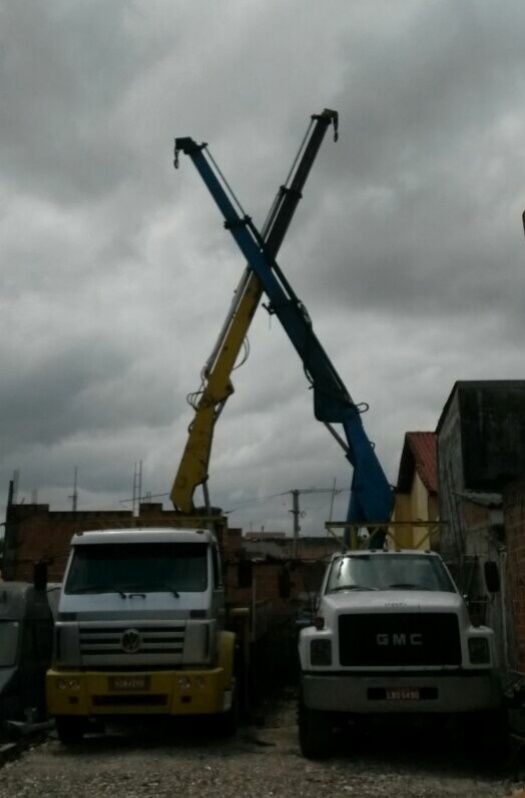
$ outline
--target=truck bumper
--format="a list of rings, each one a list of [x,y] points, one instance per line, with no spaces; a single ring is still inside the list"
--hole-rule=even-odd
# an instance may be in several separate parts
[[[134,715],[190,715],[225,713],[231,708],[233,683],[230,676],[224,668],[204,670],[149,671],[133,672],[65,671],[50,670],[47,674],[46,685],[48,713],[53,716],[64,715],[87,717]]]
[[[342,674],[326,675],[302,674],[302,695],[305,705],[312,709],[361,714],[426,713],[463,713],[494,709],[501,706],[502,697],[500,679],[496,673],[472,674],[464,672],[460,675],[438,675],[396,674],[352,675]]]

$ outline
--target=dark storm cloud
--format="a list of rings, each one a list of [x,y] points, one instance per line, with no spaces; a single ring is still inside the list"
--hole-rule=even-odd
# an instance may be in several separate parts
[[[36,362],[14,362],[9,374],[5,374],[0,390],[0,403],[3,412],[0,418],[0,429],[4,450],[54,444],[73,436],[106,433],[118,434],[120,430],[136,426],[161,426],[173,418],[173,409],[157,395],[151,395],[151,375],[147,367],[142,368],[128,353],[109,345],[107,341],[92,338],[43,357]]]
[[[339,143],[325,139],[279,261],[309,310],[318,335],[356,401],[371,403],[364,424],[393,482],[406,429],[433,429],[454,380],[520,376],[525,281],[520,223],[525,155],[523,10],[514,3],[419,0],[328,3],[225,0],[220,6],[161,1],[6,3],[1,10],[0,251],[2,259],[0,365],[1,483],[18,467],[26,490],[39,487],[39,499],[67,504],[74,466],[79,466],[83,506],[117,505],[131,490],[134,462],[143,459],[145,491],[162,492],[170,487],[193,415],[184,396],[198,387],[200,370],[211,350],[244,264],[189,159],[183,158],[178,173],[172,169],[173,137],[187,135],[206,141],[248,213],[260,224],[290,166],[311,114],[331,106],[342,114]],[[299,361],[277,321],[259,310],[250,335],[250,361],[232,376],[236,390],[217,426],[209,481],[213,500],[224,507],[245,506],[231,520],[290,523],[286,497],[266,504],[261,497],[307,486],[348,485],[351,472],[334,441],[313,418],[312,398]],[[322,523],[321,514],[304,522],[310,529]]]
[[[119,0],[109,3],[97,1],[78,5],[61,0],[44,4],[34,0],[22,3],[11,3],[3,8],[1,41],[2,105],[2,141],[0,149],[4,166],[4,178],[19,189],[70,203],[114,191],[127,175],[126,164],[128,157],[125,141],[116,142],[115,114],[117,101],[137,79],[137,73],[148,66],[148,56],[131,24],[135,15],[133,4]]]
[[[348,33],[344,85],[335,103],[341,112],[341,134],[337,155],[327,159],[321,179],[326,195],[320,237],[315,210],[309,209],[310,231],[300,245],[297,260],[311,260],[309,286],[321,290],[327,304],[335,302],[350,309],[375,305],[382,313],[401,314],[451,316],[461,313],[475,314],[508,299],[513,310],[515,293],[507,289],[514,271],[522,194],[521,172],[515,168],[523,159],[523,119],[516,109],[516,100],[525,93],[525,60],[521,35],[525,22],[525,12],[512,4],[503,4],[500,15],[491,4],[446,3],[422,3],[404,30],[379,29],[379,35],[361,38]]]

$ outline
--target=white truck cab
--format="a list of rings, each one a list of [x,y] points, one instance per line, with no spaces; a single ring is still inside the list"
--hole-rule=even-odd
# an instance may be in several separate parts
[[[492,724],[501,711],[501,689],[493,630],[483,626],[475,627],[471,624],[466,605],[442,559],[434,552],[410,551],[358,550],[334,555],[326,569],[313,625],[301,631],[299,643],[301,690],[299,713],[299,734],[302,753],[310,759],[330,754],[330,733],[334,725],[349,718],[357,722],[364,716],[402,713],[463,715],[475,718],[479,729],[483,726],[482,719]]]

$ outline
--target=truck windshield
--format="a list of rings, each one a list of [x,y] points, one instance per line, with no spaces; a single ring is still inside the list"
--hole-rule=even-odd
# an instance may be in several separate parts
[[[327,592],[350,590],[421,590],[455,592],[455,588],[442,562],[436,557],[385,553],[381,554],[361,555],[356,556],[348,555],[337,559],[333,562],[328,583]]]
[[[11,667],[15,665],[17,652],[19,631],[19,622],[0,620],[0,667]]]
[[[79,594],[117,592],[123,594],[131,593],[170,592],[177,596],[179,592],[202,592],[206,590],[208,581],[207,572],[207,544],[195,543],[133,543],[131,544],[108,544],[75,546],[74,552],[65,587],[66,594]]]

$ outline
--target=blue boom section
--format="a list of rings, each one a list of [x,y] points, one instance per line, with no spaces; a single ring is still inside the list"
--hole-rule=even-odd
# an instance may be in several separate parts
[[[358,409],[314,332],[308,314],[286,279],[279,266],[265,248],[264,242],[249,217],[240,217],[217,174],[206,152],[206,145],[199,145],[190,138],[178,138],[175,143],[176,161],[179,150],[189,155],[225,219],[225,226],[232,235],[250,267],[257,274],[270,301],[270,309],[279,319],[303,363],[306,375],[313,389],[315,418],[329,425],[336,423],[342,425],[346,439],[345,454],[354,469],[347,520],[352,524],[383,523],[390,519],[393,506],[393,493],[364,429]]]

